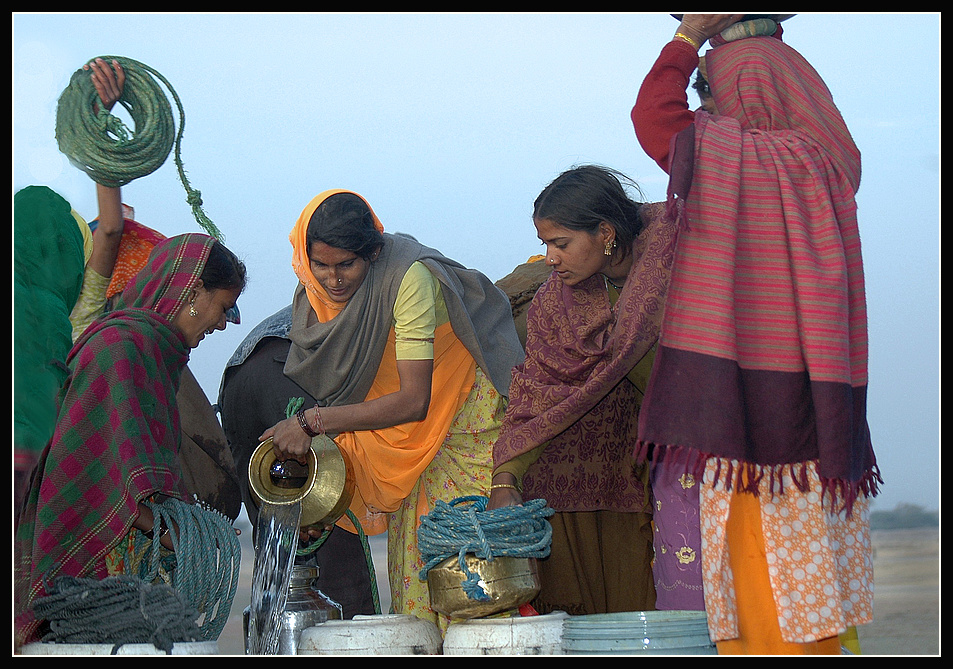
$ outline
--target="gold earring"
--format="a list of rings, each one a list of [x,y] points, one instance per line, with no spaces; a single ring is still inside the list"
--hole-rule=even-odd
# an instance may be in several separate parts
[[[196,311],[194,301],[195,303],[195,298],[193,297],[189,305],[189,315],[192,317],[196,317],[198,316],[198,312]]]
[[[611,256],[613,250],[617,245],[614,239],[606,242],[605,248],[604,252],[606,256]]]

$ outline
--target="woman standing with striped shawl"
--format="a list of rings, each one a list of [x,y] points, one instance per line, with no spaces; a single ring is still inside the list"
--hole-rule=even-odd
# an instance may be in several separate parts
[[[226,328],[227,315],[245,286],[245,268],[218,240],[203,234],[186,234],[165,240],[156,247],[147,264],[121,294],[116,309],[95,321],[74,344],[67,361],[70,374],[62,391],[56,429],[34,472],[31,487],[17,530],[15,552],[16,637],[18,645],[37,639],[42,622],[32,614],[31,605],[57,576],[101,579],[123,572],[124,539],[139,531],[150,535],[155,528],[151,510],[142,503],[159,495],[192,501],[181,479],[177,455],[180,436],[180,423],[175,396],[189,354],[209,333]],[[167,548],[174,546],[165,529],[157,539]]]
[[[736,41],[728,31],[742,15],[685,15],[673,40],[667,44],[645,80],[631,115],[642,147],[670,174],[669,206],[680,221],[679,243],[656,362],[640,416],[640,456],[657,464],[676,457],[686,460],[686,473],[702,481],[700,507],[704,595],[711,636],[722,653],[839,653],[838,633],[872,618],[872,567],[867,503],[881,482],[866,421],[867,351],[864,285],[855,199],[861,172],[859,152],[823,80],[799,54],[781,41],[777,23],[745,23]],[[689,111],[685,92],[690,74],[699,66],[698,50],[707,40],[712,45],[703,62],[711,99],[707,110]]]

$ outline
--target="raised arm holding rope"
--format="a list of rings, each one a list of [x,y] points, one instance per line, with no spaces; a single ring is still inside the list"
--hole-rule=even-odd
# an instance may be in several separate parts
[[[196,503],[182,480],[178,457],[181,435],[176,395],[191,350],[210,334],[236,320],[232,314],[246,281],[244,265],[216,237],[197,233],[168,238],[155,246],[147,263],[124,288],[113,308],[84,329],[67,357],[68,377],[58,398],[59,410],[53,435],[40,456],[17,527],[15,545],[15,638],[17,645],[42,637],[49,621],[38,618],[32,606],[56,591],[59,577],[85,579],[103,585],[111,577],[132,575],[146,583],[168,577],[182,595],[207,616],[201,632],[216,639],[224,624],[237,581],[240,552],[234,528],[225,517]],[[74,75],[73,84],[85,79],[97,93],[85,115],[104,115],[115,102],[128,96],[128,72],[116,60],[110,65],[98,58]],[[119,186],[98,181],[101,210],[114,225],[119,205]],[[163,551],[174,551],[173,563],[163,560]]]

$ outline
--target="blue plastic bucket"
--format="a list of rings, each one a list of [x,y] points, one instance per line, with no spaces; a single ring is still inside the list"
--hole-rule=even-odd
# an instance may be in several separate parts
[[[640,611],[578,616],[571,616],[564,621],[563,634],[563,649],[566,654],[643,654],[666,655],[717,655],[717,648],[708,635],[707,619],[704,611]]]

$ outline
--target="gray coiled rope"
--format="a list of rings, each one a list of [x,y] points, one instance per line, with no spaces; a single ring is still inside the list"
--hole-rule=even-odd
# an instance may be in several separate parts
[[[465,557],[468,552],[480,559],[491,561],[496,557],[543,558],[549,555],[553,529],[546,519],[556,513],[541,499],[528,500],[518,506],[509,506],[487,511],[488,498],[481,496],[458,497],[450,502],[437,500],[431,513],[421,517],[421,523],[417,533],[420,553],[425,565],[418,576],[425,581],[430,569],[456,554],[460,569],[467,577],[461,585],[470,600],[487,601],[490,597],[479,584],[480,575],[469,570]],[[457,508],[467,503],[467,508]]]
[[[198,641],[203,637],[196,622],[200,614],[185,602],[177,591],[164,583],[156,584],[147,583],[133,576],[114,576],[101,580],[63,576],[47,586],[47,595],[36,600],[32,607],[37,618],[48,621],[50,629],[40,640],[46,643],[85,644],[111,644],[117,647],[134,643],[148,643],[170,654],[174,643]]]
[[[98,183],[110,187],[119,187],[153,172],[163,164],[174,146],[176,167],[187,195],[186,199],[198,224],[215,238],[224,241],[223,235],[202,209],[201,192],[191,187],[181,161],[181,141],[185,126],[185,116],[181,101],[169,82],[157,71],[135,60],[116,56],[101,56],[108,63],[115,59],[122,67],[126,75],[123,92],[118,101],[129,113],[136,129],[131,133],[119,118],[103,108],[89,71],[82,69],[76,71],[58,100],[55,131],[59,148],[71,162]],[[176,134],[172,108],[165,93],[159,85],[160,81],[166,86],[176,103],[180,120]],[[94,105],[100,109],[98,113],[93,111]]]
[[[106,643],[118,646],[134,643],[149,643],[169,653],[174,643],[216,640],[224,629],[236,591],[240,572],[241,547],[230,523],[223,515],[198,503],[190,504],[171,498],[160,503],[142,502],[152,509],[155,522],[154,541],[137,531],[133,547],[126,552],[126,563],[135,572],[103,579],[62,577],[47,585],[48,595],[37,599],[33,606],[34,615],[49,623],[50,630],[42,641],[58,643]],[[168,528],[174,524],[176,531],[169,532],[175,552],[160,549],[158,538],[163,527]],[[171,573],[171,583],[164,582]]]

